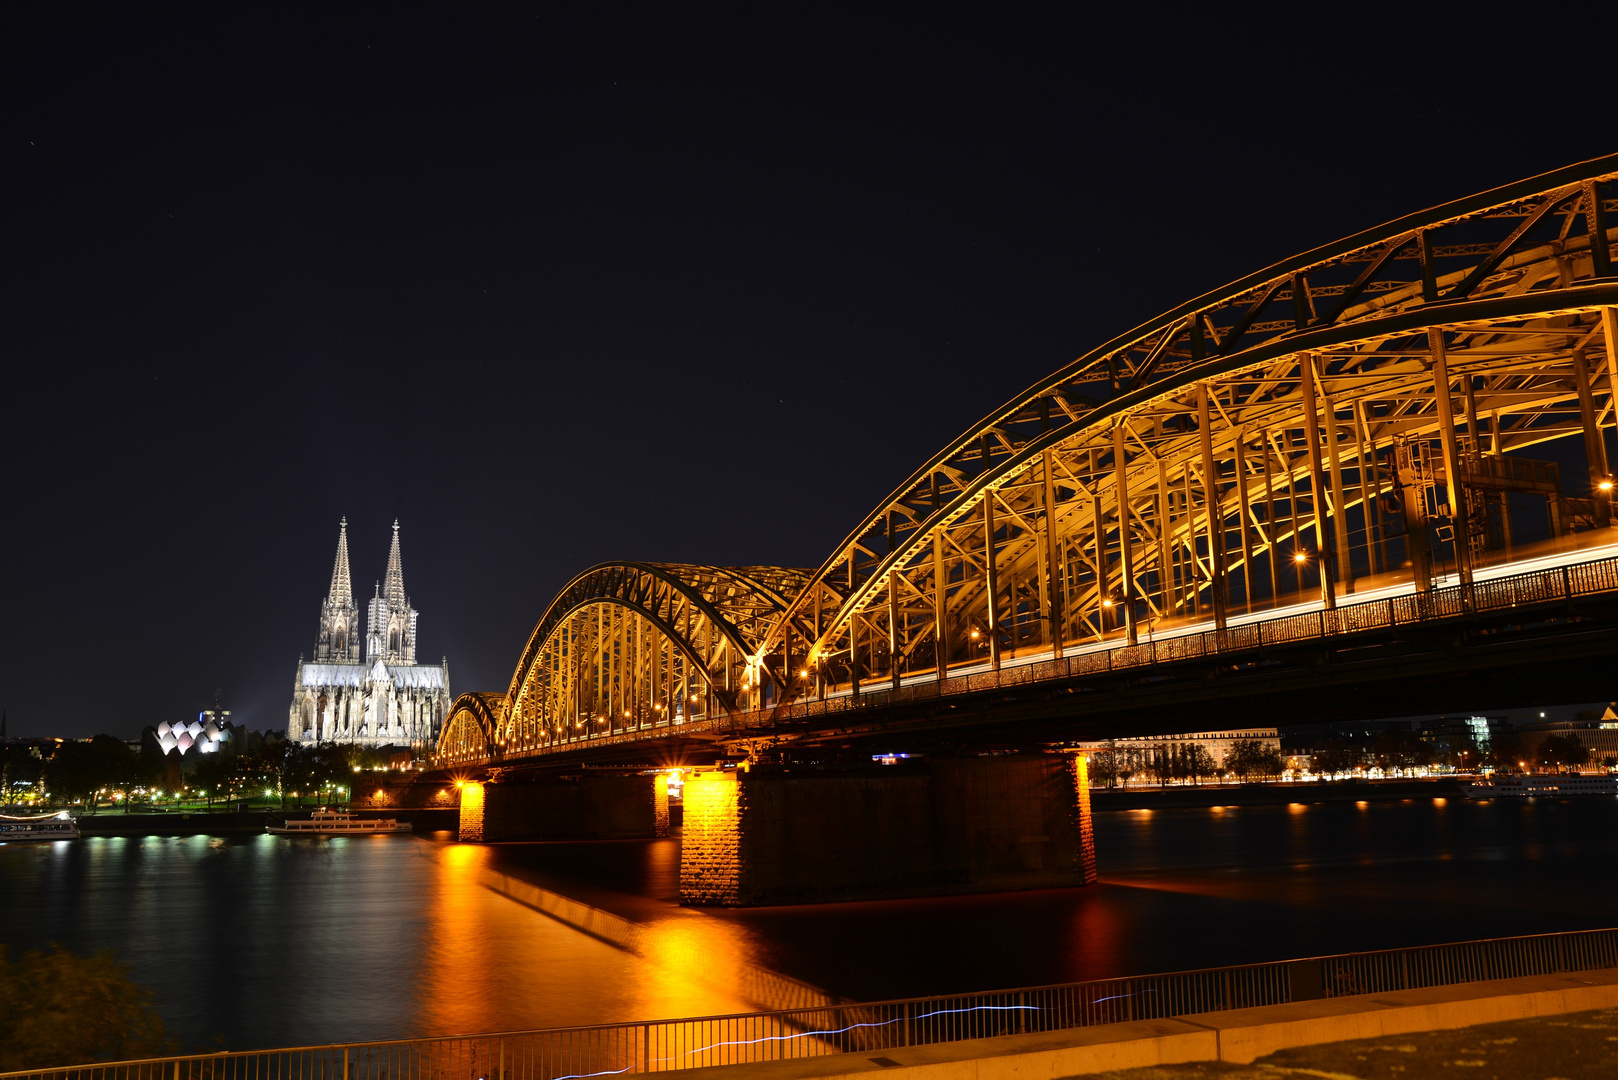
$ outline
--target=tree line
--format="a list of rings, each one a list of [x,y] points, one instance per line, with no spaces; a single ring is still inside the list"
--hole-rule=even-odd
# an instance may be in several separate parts
[[[1487,768],[1509,773],[1531,768],[1578,768],[1592,763],[1593,754],[1576,733],[1548,736],[1537,745],[1531,762],[1519,736],[1513,732],[1495,732],[1481,749],[1473,739],[1452,735],[1442,746],[1406,729],[1389,729],[1368,742],[1336,738],[1326,740],[1314,753],[1311,770],[1329,779],[1349,775],[1360,769],[1379,769],[1386,775],[1409,775],[1438,764],[1468,773]],[[1090,769],[1093,782],[1110,788],[1140,777],[1163,784],[1231,777],[1245,781],[1270,779],[1282,775],[1286,766],[1280,754],[1261,740],[1235,740],[1219,764],[1201,743],[1166,743],[1153,746],[1111,746],[1092,755]],[[1618,767],[1618,758],[1608,756],[1600,762],[1607,768]]]
[[[1163,785],[1173,782],[1189,781],[1195,784],[1211,779],[1230,776],[1246,781],[1276,777],[1284,773],[1285,765],[1279,753],[1259,739],[1234,741],[1222,762],[1216,762],[1206,747],[1200,743],[1168,743],[1152,746],[1113,746],[1092,755],[1090,768],[1093,782],[1110,787],[1137,777],[1152,779]]]
[[[196,796],[210,807],[216,802],[261,797],[278,798],[283,809],[291,798],[299,806],[308,798],[332,802],[332,789],[350,787],[355,771],[388,764],[383,754],[350,745],[326,744],[306,746],[281,740],[254,752],[197,755],[193,766],[176,782],[166,760],[139,753],[122,740],[110,735],[99,735],[88,741],[63,741],[48,758],[35,757],[28,746],[0,746],[0,779],[8,802],[16,796],[19,784],[42,786],[51,805],[82,805],[92,814],[103,796],[122,791],[127,799],[137,788],[171,797]]]

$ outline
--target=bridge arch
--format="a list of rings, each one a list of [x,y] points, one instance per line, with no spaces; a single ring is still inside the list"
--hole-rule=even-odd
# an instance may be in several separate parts
[[[538,752],[588,740],[644,738],[701,705],[703,719],[783,700],[853,695],[1074,653],[1173,637],[1189,626],[1224,628],[1274,609],[1347,606],[1377,589],[1429,590],[1442,575],[1463,579],[1524,552],[1607,544],[1614,534],[1609,439],[1618,403],[1618,281],[1612,266],[1618,208],[1618,154],[1467,197],[1322,246],[1198,297],[1080,356],[970,427],[892,491],[815,570],[613,562],[589,569],[564,588],[535,628],[512,679],[491,752]],[[1543,503],[1544,538],[1513,535],[1525,501]],[[1561,439],[1584,444],[1582,457],[1538,448]]]
[[[1410,562],[1406,579],[1426,589],[1447,557],[1462,577],[1512,544],[1501,498],[1543,493],[1555,539],[1565,540],[1570,520],[1597,527],[1612,521],[1603,425],[1610,427],[1618,359],[1613,347],[1612,212],[1617,155],[1462,199],[1300,255],[1189,302],[1093,350],[990,414],[925,464],[866,517],[816,572],[754,660],[800,693],[825,695],[1005,662],[1167,631],[1186,621],[1230,618],[1309,597],[1334,607],[1364,583],[1385,584]],[[1552,498],[1555,463],[1511,456],[1555,438],[1584,438],[1592,481],[1589,500]],[[795,650],[792,637],[807,620],[812,628]]]
[[[497,734],[505,709],[506,695],[497,693],[473,692],[463,694],[456,698],[444,723],[435,755],[440,764],[485,763],[497,755]]]
[[[807,579],[810,571],[788,568],[620,562],[597,565],[581,573],[559,592],[533,631],[516,668],[506,696],[508,703],[493,741],[501,753],[523,754],[582,740],[628,737],[655,731],[676,732],[687,724],[754,703],[761,692],[761,669],[749,662]]]

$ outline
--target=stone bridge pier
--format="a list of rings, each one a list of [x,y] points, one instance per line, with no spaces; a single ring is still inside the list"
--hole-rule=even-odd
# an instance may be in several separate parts
[[[680,871],[680,903],[693,906],[752,906],[983,892],[1090,884],[1097,878],[1086,759],[1083,755],[1030,754],[938,759],[898,759],[894,764],[862,766],[765,765],[696,769],[685,779]],[[646,838],[669,835],[668,775],[585,775],[462,783],[460,840],[465,841]]]
[[[1086,760],[1082,756],[1018,755],[906,761],[863,768],[776,766],[698,771],[685,783],[680,878],[681,903],[702,906],[736,906],[803,903],[993,891],[1089,884],[1096,876]]]

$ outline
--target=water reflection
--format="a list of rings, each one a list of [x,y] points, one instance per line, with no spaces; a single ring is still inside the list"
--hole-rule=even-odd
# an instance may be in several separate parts
[[[189,1046],[205,1046],[217,1033],[233,1048],[577,1024],[738,1011],[832,997],[870,999],[1045,983],[1387,946],[1609,925],[1618,877],[1618,800],[1423,800],[1097,814],[1102,882],[1086,889],[721,912],[691,912],[676,907],[678,844],[673,841],[475,847],[417,838],[89,838],[73,843],[0,847],[0,939],[14,951],[58,941],[80,952],[109,947],[158,993],[166,1019]],[[638,926],[634,953],[613,947],[484,888],[479,878],[493,868],[614,913]]]

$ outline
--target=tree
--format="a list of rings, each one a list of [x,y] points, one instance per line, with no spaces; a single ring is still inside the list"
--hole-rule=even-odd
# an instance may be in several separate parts
[[[229,759],[228,765],[227,788],[233,797],[239,797],[244,794],[251,799],[261,792],[274,790],[278,781],[279,767],[277,753],[261,751],[241,753]]]
[[[1176,768],[1175,755],[1172,747],[1161,744],[1151,748],[1148,769],[1149,774],[1158,780],[1160,786],[1167,786],[1168,782],[1176,776]]]
[[[1489,743],[1487,758],[1496,770],[1504,772],[1518,772],[1525,757],[1521,740],[1515,732],[1506,731],[1492,734]]]
[[[210,809],[215,798],[227,794],[231,763],[216,753],[202,755],[198,758],[192,777],[192,784],[203,794]]]
[[[1408,729],[1391,729],[1379,735],[1372,747],[1372,756],[1378,766],[1386,773],[1405,773],[1432,763],[1436,756],[1435,748]]]
[[[154,1008],[152,991],[131,981],[125,968],[107,951],[83,958],[54,945],[49,952],[30,950],[13,962],[8,961],[4,946],[0,946],[0,1072],[159,1056],[176,1052],[178,1047],[164,1032],[163,1023]]]
[[[1278,752],[1258,740],[1244,739],[1234,741],[1224,760],[1224,766],[1244,781],[1256,777],[1272,777],[1282,775],[1285,765]]]
[[[1543,764],[1553,767],[1577,767],[1587,764],[1591,757],[1591,752],[1576,734],[1571,733],[1566,736],[1554,735],[1548,736],[1541,744],[1538,757]]]
[[[45,762],[33,753],[31,747],[16,745],[12,746],[0,746],[0,803],[10,803],[14,801],[18,785],[35,785],[43,778]]]
[[[1482,758],[1469,729],[1464,728],[1459,732],[1450,736],[1445,753],[1445,763],[1459,771],[1473,771],[1481,764]]]
[[[1314,767],[1320,775],[1333,778],[1341,774],[1350,773],[1362,763],[1363,753],[1360,747],[1348,743],[1338,738],[1333,738],[1326,741],[1314,756]]]
[[[1137,747],[1131,747],[1116,752],[1118,756],[1116,764],[1119,778],[1127,786],[1128,781],[1144,771],[1144,761],[1142,751]]]
[[[1118,756],[1115,749],[1110,748],[1095,752],[1089,756],[1089,774],[1092,785],[1114,788],[1118,777]]]
[[[44,768],[44,778],[47,790],[53,802],[83,803],[92,814],[96,804],[95,794],[103,785],[103,775],[99,758],[90,744],[74,741],[60,743]]]
[[[1186,746],[1185,759],[1187,773],[1195,783],[1200,783],[1200,779],[1213,777],[1217,772],[1217,766],[1206,746],[1200,743],[1193,743]]]

